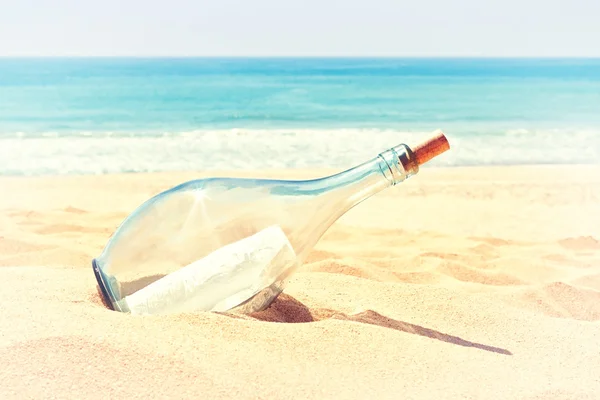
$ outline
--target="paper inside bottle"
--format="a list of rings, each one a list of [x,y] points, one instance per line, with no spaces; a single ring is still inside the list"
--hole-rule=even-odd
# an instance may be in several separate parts
[[[286,235],[279,226],[274,225],[245,238],[222,247],[203,258],[167,275],[119,301],[121,307],[135,315],[154,314],[163,314],[200,311],[226,311],[244,302],[283,276],[297,264],[297,257]]]

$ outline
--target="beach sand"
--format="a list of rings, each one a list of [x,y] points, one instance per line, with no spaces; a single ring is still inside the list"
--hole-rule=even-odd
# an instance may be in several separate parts
[[[600,391],[600,167],[567,166],[440,168],[423,168],[417,176],[358,205],[331,227],[271,309],[244,318],[212,313],[140,317],[109,311],[101,302],[90,263],[125,216],[148,197],[185,180],[217,173],[182,173],[0,178],[0,399],[74,399],[225,398],[248,399],[599,399]],[[330,171],[266,171],[231,173],[239,176],[314,177]]]

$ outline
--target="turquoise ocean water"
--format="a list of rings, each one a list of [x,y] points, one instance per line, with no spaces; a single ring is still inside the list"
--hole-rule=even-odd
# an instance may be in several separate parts
[[[415,143],[428,132],[440,128],[446,132],[454,149],[432,163],[441,166],[521,164],[600,163],[600,59],[316,59],[171,58],[157,59],[129,58],[88,58],[22,59],[0,58],[0,175],[72,174],[242,168],[322,167],[345,168],[372,157],[380,151],[400,143]]]

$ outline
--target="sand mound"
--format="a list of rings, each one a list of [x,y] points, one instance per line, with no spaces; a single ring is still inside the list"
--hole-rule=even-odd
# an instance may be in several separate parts
[[[568,238],[559,241],[558,243],[562,246],[570,250],[580,251],[589,250],[600,250],[600,241],[599,241],[593,237],[589,236],[584,236],[586,237]]]

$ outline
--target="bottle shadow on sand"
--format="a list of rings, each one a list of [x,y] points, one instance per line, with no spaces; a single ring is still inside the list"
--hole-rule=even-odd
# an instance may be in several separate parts
[[[464,339],[414,324],[393,319],[380,314],[372,310],[368,310],[357,314],[349,315],[328,309],[321,309],[311,310],[301,302],[289,295],[283,293],[265,310],[248,315],[254,319],[268,322],[289,323],[306,323],[319,321],[327,319],[336,319],[357,322],[392,329],[403,332],[415,334],[465,347],[470,347],[506,355],[512,355],[511,352],[505,349],[469,341]],[[225,314],[234,317],[236,316],[229,314]]]
[[[349,315],[330,309],[310,309],[301,302],[288,294],[282,293],[277,298],[266,310],[245,315],[223,312],[217,313],[231,318],[252,319],[268,322],[283,323],[307,323],[320,321],[328,319],[334,319],[350,321],[372,325],[427,337],[461,346],[474,348],[506,355],[513,355],[508,350],[466,340],[459,337],[447,334],[428,328],[406,322],[393,319],[380,314],[372,310],[368,310],[357,314]],[[141,285],[150,283],[144,279],[144,282],[137,281],[125,288],[126,293],[133,292]],[[110,308],[101,294],[99,287],[95,287],[103,305]],[[155,276],[148,279],[153,280],[159,279]]]

